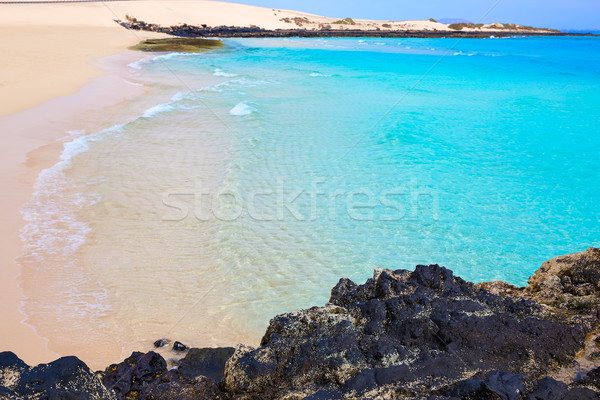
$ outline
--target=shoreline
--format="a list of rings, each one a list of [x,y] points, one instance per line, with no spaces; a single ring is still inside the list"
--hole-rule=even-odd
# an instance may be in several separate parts
[[[5,58],[0,68],[0,124],[1,164],[0,183],[6,192],[1,215],[0,280],[4,283],[0,295],[0,335],[3,339],[0,349],[17,349],[28,363],[48,362],[58,355],[48,347],[48,341],[29,323],[22,310],[24,296],[22,270],[16,260],[22,253],[21,230],[25,225],[21,211],[30,198],[34,190],[33,186],[40,171],[55,164],[62,150],[61,139],[67,135],[66,131],[86,128],[82,115],[115,103],[140,89],[124,83],[114,76],[110,77],[110,56],[127,53],[127,48],[146,38],[163,38],[167,35],[152,33],[137,34],[126,30],[112,22],[113,14],[103,6],[58,4],[45,4],[23,7],[16,4],[2,4],[0,16],[0,46]],[[116,90],[112,93],[102,90],[115,87],[120,83],[125,90]]]
[[[600,396],[600,332],[597,328],[600,318],[600,288],[597,278],[600,265],[600,248],[589,247],[586,251],[559,256],[546,261],[529,279],[527,287],[516,287],[501,281],[474,284],[454,275],[452,271],[438,265],[417,265],[414,270],[377,269],[365,283],[357,283],[342,277],[333,289],[328,304],[279,315],[272,318],[258,348],[240,344],[235,347],[189,348],[182,343],[162,338],[153,343],[156,351],[134,352],[124,360],[95,372],[75,356],[65,357],[45,365],[29,367],[14,352],[0,352],[0,390],[8,399],[37,396],[50,392],[61,397],[88,395],[100,399],[168,399],[227,400],[325,399],[336,400],[359,398],[385,400],[427,398],[443,400],[497,398],[570,398],[591,399]],[[176,359],[167,361],[156,350],[170,346]]]
[[[28,279],[17,259],[24,253],[20,236],[22,228],[26,225],[21,212],[34,193],[34,185],[40,172],[56,164],[63,149],[64,139],[69,137],[69,131],[94,130],[110,119],[105,117],[105,113],[114,115],[120,103],[140,96],[146,92],[145,87],[131,85],[123,80],[129,63],[144,58],[142,54],[131,52],[121,52],[111,56],[99,58],[94,64],[101,75],[82,85],[75,94],[57,97],[42,104],[10,115],[0,117],[0,131],[11,134],[2,136],[2,185],[10,196],[6,196],[2,215],[2,235],[4,239],[1,243],[1,274],[3,289],[0,293],[0,317],[3,322],[0,327],[0,335],[3,339],[0,349],[16,349],[25,361],[33,363],[48,362],[59,354],[50,348],[48,341],[35,327],[28,323],[28,317],[23,311],[24,287]]]

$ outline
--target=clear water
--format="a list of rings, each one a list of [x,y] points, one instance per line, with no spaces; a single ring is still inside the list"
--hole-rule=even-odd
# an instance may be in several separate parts
[[[31,298],[24,307],[33,323],[52,342],[84,341],[94,358],[112,361],[161,337],[171,337],[195,346],[257,344],[270,318],[279,313],[326,303],[330,288],[343,276],[362,282],[378,267],[410,269],[421,263],[438,263],[475,282],[501,279],[520,286],[547,258],[600,245],[600,40],[596,38],[517,38],[482,40],[428,39],[351,39],[229,40],[227,49],[198,55],[171,55],[152,58],[131,65],[132,79],[171,94],[171,101],[158,101],[135,120],[115,122],[114,128],[73,138],[67,142],[61,163],[40,175],[37,192],[24,214],[30,223],[22,234],[29,247],[22,262],[43,263],[48,286],[45,297]]]

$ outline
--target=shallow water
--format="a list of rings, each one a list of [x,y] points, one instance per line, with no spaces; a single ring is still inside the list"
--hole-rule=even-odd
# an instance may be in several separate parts
[[[257,344],[271,317],[278,313],[326,303],[331,287],[343,276],[362,282],[378,267],[409,269],[420,263],[438,263],[475,282],[501,279],[521,286],[546,258],[600,245],[600,39],[571,37],[474,40],[438,39],[315,39],[229,40],[227,49],[202,54],[149,57],[130,66],[132,83],[151,85],[161,97],[135,119],[114,122],[114,127],[99,132],[77,132],[66,140],[61,162],[40,175],[34,196],[23,213],[28,223],[22,234],[27,249],[20,263],[39,277],[39,285],[25,285],[28,320],[54,345],[76,342],[87,350],[81,356],[101,366],[145,347],[159,337],[174,338],[194,346]]]

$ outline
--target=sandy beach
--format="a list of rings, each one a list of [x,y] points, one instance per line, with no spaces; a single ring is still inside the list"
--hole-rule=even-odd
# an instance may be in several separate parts
[[[67,135],[67,131],[74,129],[84,129],[102,124],[102,112],[124,100],[144,93],[144,88],[126,84],[118,75],[124,61],[132,61],[132,53],[120,57],[101,60],[104,65],[97,64],[97,71],[84,63],[84,68],[90,67],[89,73],[80,75],[80,83],[87,83],[81,89],[77,89],[77,80],[73,79],[69,82],[77,92],[73,95],[58,97],[32,108],[0,118],[0,128],[2,145],[1,166],[1,174],[2,184],[6,187],[3,199],[1,252],[3,290],[0,293],[0,317],[2,321],[0,332],[3,338],[2,349],[17,351],[33,362],[44,362],[56,358],[56,353],[47,349],[46,341],[36,335],[34,328],[24,323],[25,317],[20,311],[23,294],[21,290],[20,267],[14,260],[21,254],[20,230],[24,223],[20,211],[31,196],[36,178],[40,171],[55,164],[62,149],[61,139]],[[104,71],[106,75],[98,77],[92,77],[100,71]]]
[[[5,189],[1,216],[0,269],[2,288],[0,292],[0,335],[3,339],[0,348],[17,352],[32,363],[47,362],[56,358],[57,353],[48,349],[46,341],[37,335],[34,328],[24,322],[25,317],[20,311],[23,296],[19,281],[20,269],[15,260],[21,253],[19,230],[24,226],[20,210],[31,195],[36,176],[43,169],[55,163],[62,146],[58,139],[65,136],[66,120],[69,127],[77,126],[81,114],[102,105],[108,106],[131,96],[139,95],[142,90],[129,86],[123,91],[124,84],[114,76],[94,82],[99,77],[115,66],[102,65],[96,59],[121,52],[142,38],[162,36],[157,34],[134,35],[113,23],[108,9],[82,10],[70,16],[68,5],[1,5],[0,21],[0,46],[5,61],[0,65],[0,99],[1,183]],[[101,90],[100,86],[105,89],[118,88],[122,90]],[[79,90],[87,84],[86,90]]]

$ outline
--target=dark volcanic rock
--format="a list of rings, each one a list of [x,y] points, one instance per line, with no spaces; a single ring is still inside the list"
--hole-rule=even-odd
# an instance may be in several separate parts
[[[560,400],[564,398],[567,394],[569,390],[567,384],[557,381],[553,378],[547,377],[537,382],[531,392],[527,397],[528,400]]]
[[[6,396],[16,388],[23,374],[29,371],[30,367],[13,353],[11,352],[2,352],[0,355],[0,386],[5,390],[0,393]]]
[[[179,365],[178,373],[190,380],[202,376],[208,377],[218,383],[223,379],[226,361],[233,355],[235,348],[193,348],[187,353],[186,357],[182,359]]]
[[[525,385],[523,376],[497,371],[493,371],[484,379],[469,379],[458,383],[454,388],[447,392],[447,396],[456,398],[481,399],[491,399],[514,400],[521,399],[525,391]]]
[[[142,353],[135,352],[120,364],[111,365],[105,372],[102,381],[106,387],[114,391],[117,399],[162,400],[196,400],[221,399],[221,393],[215,380],[222,378],[226,359],[233,353],[234,349],[230,348],[218,348],[216,349],[192,349],[181,362],[178,369],[167,371],[165,360],[158,354],[154,352]]]
[[[154,347],[159,348],[164,347],[170,344],[172,342],[168,339],[166,339],[162,338],[164,339],[159,339],[157,340],[153,343]]]
[[[175,341],[173,345],[173,350],[178,352],[182,352],[188,350],[188,346],[185,345],[178,341]]]
[[[574,386],[588,386],[593,387],[599,390],[600,390],[600,367],[588,372],[584,378],[574,383]]]
[[[0,399],[14,399],[67,400],[111,400],[115,397],[104,387],[92,371],[82,361],[75,357],[64,357],[48,364],[41,364],[35,367],[30,367],[11,352],[0,353]]]
[[[142,400],[215,400],[222,399],[220,390],[215,382],[211,379],[204,376],[199,376],[192,379],[189,379],[179,374],[175,371],[170,371],[148,386],[139,398]]]
[[[136,398],[145,391],[146,387],[167,372],[166,363],[162,356],[154,352],[149,352],[145,354],[138,352],[134,352],[131,356],[119,364],[113,364],[106,369],[102,378],[102,383],[109,389],[113,391],[118,399],[122,400],[130,398]]]
[[[277,399],[284,393],[308,396],[323,391],[341,391],[348,397],[374,396],[379,393],[390,398],[430,396],[477,373],[485,378],[465,382],[476,393],[493,393],[503,399],[519,398],[525,390],[525,382],[532,382],[545,376],[551,367],[568,363],[583,346],[587,329],[559,318],[547,319],[543,307],[526,298],[497,295],[454,276],[451,271],[437,265],[421,266],[413,272],[380,270],[362,286],[343,278],[333,289],[328,305],[278,316],[272,320],[259,348],[239,347],[227,364],[224,385],[225,390],[235,395],[245,394],[254,399]],[[454,388],[465,391],[464,386]]]

